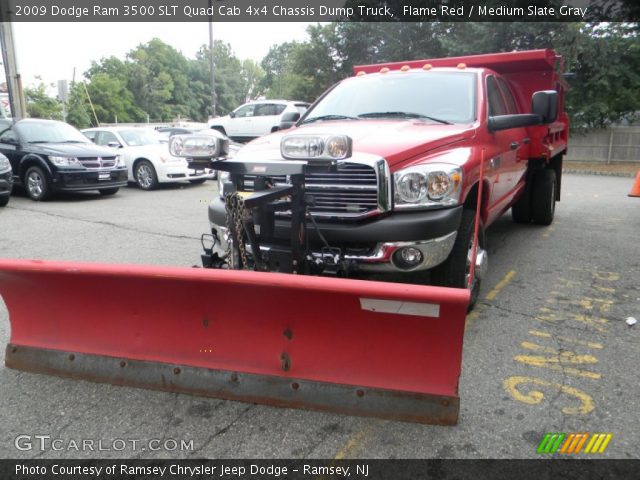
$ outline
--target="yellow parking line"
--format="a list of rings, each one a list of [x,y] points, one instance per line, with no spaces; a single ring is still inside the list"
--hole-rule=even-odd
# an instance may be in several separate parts
[[[349,440],[337,453],[334,458],[336,460],[342,460],[347,458],[358,451],[361,447],[365,439],[369,436],[372,431],[375,424],[369,424],[360,431]]]
[[[485,297],[486,300],[494,300],[499,293],[500,293],[502,289],[506,287],[515,275],[517,271],[511,270],[506,274],[503,278]]]

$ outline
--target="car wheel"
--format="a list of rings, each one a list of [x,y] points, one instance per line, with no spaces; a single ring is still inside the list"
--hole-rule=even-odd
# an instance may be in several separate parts
[[[108,196],[116,194],[119,190],[119,187],[115,187],[113,188],[99,189],[99,193],[104,196]]]
[[[535,172],[533,179],[532,204],[532,218],[535,223],[541,225],[550,225],[553,221],[555,212],[556,192],[556,175],[554,169],[542,169]]]
[[[7,205],[9,201],[10,197],[10,195],[5,195],[7,196],[0,196],[0,207],[3,207]]]
[[[203,179],[199,179],[189,180],[191,184],[197,185],[202,184],[207,180],[204,177]]]
[[[157,175],[155,169],[151,163],[146,160],[142,160],[136,164],[134,174],[136,182],[141,189],[146,190],[152,190],[157,187],[158,183]]]
[[[431,273],[432,283],[437,285],[458,288],[467,288],[471,268],[472,254],[476,211],[464,208],[460,225],[452,251],[446,261],[433,269]],[[481,281],[476,268],[471,286],[471,297],[468,309],[470,311],[475,305],[478,299]],[[487,251],[482,248],[484,245],[484,236],[481,228],[479,231],[479,246],[476,253],[477,255],[482,255],[486,262]]]
[[[51,189],[49,181],[45,173],[40,167],[32,166],[26,171],[24,179],[24,185],[28,196],[35,201],[42,201],[47,199],[50,195]]]

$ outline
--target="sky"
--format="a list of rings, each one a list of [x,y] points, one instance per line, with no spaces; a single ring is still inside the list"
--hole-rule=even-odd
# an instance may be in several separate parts
[[[13,27],[18,67],[24,88],[39,83],[38,75],[45,84],[57,84],[58,80],[72,80],[76,68],[75,80],[82,80],[82,75],[90,66],[92,61],[98,61],[104,57],[115,56],[123,60],[127,52],[156,37],[180,51],[188,58],[193,58],[201,45],[209,43],[208,22],[175,23],[171,22],[155,23],[140,22],[136,23],[92,23],[88,22],[46,23],[14,22]],[[301,41],[307,39],[306,30],[308,23],[269,23],[255,22],[251,23],[215,22],[213,26],[215,38],[229,43],[238,59],[251,59],[259,61],[265,56],[272,45],[295,40]]]

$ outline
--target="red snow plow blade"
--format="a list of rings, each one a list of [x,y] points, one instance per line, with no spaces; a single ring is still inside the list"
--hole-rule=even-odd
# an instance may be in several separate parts
[[[6,351],[6,367],[27,371],[123,385],[289,407],[304,408],[433,424],[456,424],[459,407],[458,389],[465,315],[469,297],[468,290],[284,274],[144,266],[51,262],[2,259],[0,263],[0,292],[9,311],[12,337]]]

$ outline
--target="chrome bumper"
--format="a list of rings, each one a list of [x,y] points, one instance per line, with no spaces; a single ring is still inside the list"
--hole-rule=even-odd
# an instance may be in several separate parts
[[[451,252],[457,235],[456,230],[444,236],[428,240],[411,242],[389,242],[379,243],[370,253],[359,255],[345,254],[345,259],[355,262],[359,270],[366,272],[411,272],[431,269],[445,261]],[[409,269],[398,266],[394,259],[394,252],[406,247],[412,247],[418,249],[422,253],[423,259],[417,266]],[[218,234],[213,250],[222,259],[226,258],[228,243],[227,227],[212,224],[211,226]],[[262,251],[269,252],[269,246],[261,246]],[[322,257],[323,253],[313,252],[314,256]]]

